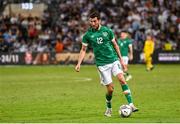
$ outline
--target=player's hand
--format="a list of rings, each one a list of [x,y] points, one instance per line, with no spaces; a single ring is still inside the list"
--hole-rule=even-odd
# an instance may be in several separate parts
[[[127,68],[123,61],[124,60],[120,60],[120,62],[124,72],[128,71],[127,70]]]
[[[150,54],[150,57],[153,57],[153,54]]]
[[[127,66],[124,65],[126,64],[122,64],[123,70],[125,72],[127,72]]]
[[[129,55],[129,60],[132,61],[133,59],[133,55]]]
[[[80,65],[78,63],[75,68],[76,72],[79,72],[80,70]]]

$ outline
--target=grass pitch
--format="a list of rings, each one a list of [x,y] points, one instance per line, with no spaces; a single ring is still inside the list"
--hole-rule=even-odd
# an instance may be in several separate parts
[[[119,84],[116,78],[114,78],[115,90],[112,101],[113,113],[112,117],[108,118],[104,116],[105,106],[105,88],[99,84],[99,76],[95,66],[82,66],[79,73],[75,72],[73,66],[0,66],[0,123],[7,122],[19,123],[32,122],[58,122],[56,123],[65,122],[79,122],[92,123],[96,122],[101,123],[106,123],[137,122],[146,122],[150,123],[161,122],[180,122],[180,65],[156,65],[155,70],[146,73],[144,65],[130,65],[129,69],[134,78],[128,82],[132,92],[135,105],[140,109],[140,111],[132,114],[130,118],[123,118],[119,117],[118,112],[119,106],[126,103],[126,101]]]

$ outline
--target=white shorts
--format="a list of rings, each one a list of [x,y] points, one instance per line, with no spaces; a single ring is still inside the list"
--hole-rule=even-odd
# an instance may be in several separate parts
[[[116,76],[117,74],[122,73],[123,73],[123,71],[121,65],[119,61],[117,61],[113,62],[113,63],[102,66],[98,66],[98,68],[100,76],[101,84],[106,85],[110,84],[111,82],[112,84],[112,75]]]
[[[128,65],[129,58],[126,56],[122,56],[123,61],[125,65]]]

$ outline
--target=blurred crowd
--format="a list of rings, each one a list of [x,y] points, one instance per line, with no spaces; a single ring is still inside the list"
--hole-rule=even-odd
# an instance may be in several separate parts
[[[31,14],[27,17],[23,17],[21,14],[17,15],[13,14],[11,15],[3,15],[1,11],[0,20],[0,52],[28,52],[26,51],[35,52],[78,52],[80,48],[82,36],[88,27],[88,13],[93,9],[99,10],[102,20],[102,25],[106,25],[110,27],[115,33],[117,38],[122,30],[128,31],[130,35],[133,40],[133,47],[135,50],[142,51],[144,43],[146,36],[150,34],[154,37],[156,50],[180,50],[180,1],[178,0],[110,0],[45,0],[44,3],[48,5],[48,9],[44,11],[43,17],[33,17]],[[37,0],[37,3],[43,1]]]

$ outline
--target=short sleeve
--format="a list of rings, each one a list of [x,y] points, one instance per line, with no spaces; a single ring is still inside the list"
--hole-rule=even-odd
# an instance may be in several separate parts
[[[110,29],[109,30],[109,37],[111,41],[115,38],[113,31]]]
[[[88,38],[87,34],[85,34],[82,39],[82,43],[84,46],[88,46]]]
[[[128,45],[132,45],[132,41],[133,40],[129,39]]]

